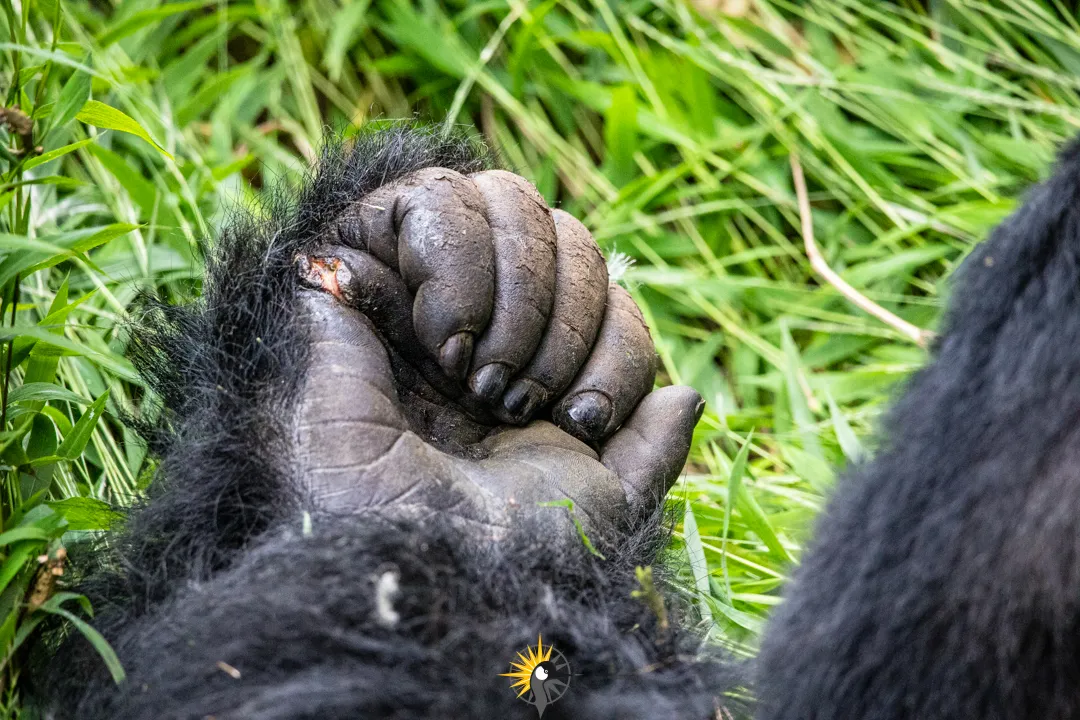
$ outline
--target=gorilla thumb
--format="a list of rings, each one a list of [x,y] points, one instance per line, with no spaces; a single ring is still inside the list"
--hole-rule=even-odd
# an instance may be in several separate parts
[[[704,409],[704,401],[694,389],[686,386],[670,386],[655,390],[646,396],[623,425],[602,447],[600,461],[619,477],[623,484],[632,513],[648,514],[654,512],[683,469],[691,445],[693,430]]]

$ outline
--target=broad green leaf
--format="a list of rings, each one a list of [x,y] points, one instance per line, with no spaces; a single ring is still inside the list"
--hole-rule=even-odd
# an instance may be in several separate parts
[[[47,547],[45,539],[22,540],[10,547],[6,558],[0,566],[0,592],[3,592],[15,577],[28,568],[28,563],[43,550]]]
[[[824,494],[831,488],[835,480],[835,476],[832,466],[824,460],[799,448],[793,443],[787,443],[781,446],[781,453],[785,461],[790,464],[797,475],[811,484],[819,493]]]
[[[69,288],[69,277],[66,273],[51,302],[47,313],[47,317],[54,316],[62,310],[66,310],[68,306]],[[63,332],[61,329],[58,334]]]
[[[786,563],[794,562],[794,559],[780,541],[768,517],[758,503],[755,497],[742,484],[738,498],[739,508],[746,523],[761,539],[773,554]]]
[[[24,170],[28,170],[63,156],[81,148],[93,142],[93,138],[87,138],[82,140],[60,147],[33,158],[28,159],[24,164]]]
[[[110,392],[106,391],[88,408],[76,422],[57,450],[56,455],[64,459],[74,460],[82,453],[102,413]]]
[[[72,497],[57,501],[49,502],[48,506],[62,515],[68,523],[65,529],[69,531],[90,531],[109,530],[116,523],[123,519],[124,515],[105,502],[94,498],[86,497]]]
[[[637,127],[636,123],[637,107],[636,90],[631,86],[626,85],[613,89],[611,96],[611,103],[605,116],[604,131],[605,153],[603,170],[617,187],[628,183],[637,176],[638,172],[634,157],[637,147]]]
[[[42,604],[42,608],[56,608],[68,602],[73,601],[77,602],[80,608],[87,616],[92,618],[94,615],[93,607],[89,599],[84,595],[66,591],[62,591],[54,594]]]
[[[856,436],[850,425],[830,393],[826,389],[826,396],[835,433],[842,451],[849,462],[860,463],[867,459],[868,455]]]
[[[59,50],[53,51],[22,44],[6,42],[0,42],[0,50],[17,51],[32,56],[48,60],[54,63],[74,68],[107,81],[105,76],[85,64],[75,60],[65,53]]]
[[[41,607],[35,608],[32,616],[20,623],[11,645],[8,649],[8,658],[16,651],[45,619],[52,609],[57,608],[64,603],[71,601],[76,601],[86,614],[92,617],[92,608],[89,600],[86,596],[70,592],[57,592],[47,599]]]
[[[0,458],[8,465],[17,467],[27,465],[30,461],[22,444],[21,441],[32,426],[32,417],[26,420],[18,430],[5,434],[3,442],[3,448],[0,452]]]
[[[147,217],[153,212],[157,191],[153,183],[144,177],[130,166],[122,156],[97,144],[87,148],[117,180],[130,196],[142,209]]]
[[[71,432],[72,423],[64,413],[59,409],[53,406],[45,405],[38,412],[51,418],[62,436],[66,435]],[[82,404],[89,404],[88,400],[82,400]]]
[[[805,374],[797,347],[792,338],[786,322],[781,322],[782,347],[785,361],[783,370],[790,410],[805,451],[817,458],[824,458],[824,453],[817,435],[817,430],[813,416],[809,407],[807,396],[809,385],[805,382]]]
[[[366,16],[371,0],[354,0],[354,2],[348,3],[335,14],[328,42],[325,46],[323,61],[331,80],[336,82],[340,79],[346,60],[347,54],[355,37],[366,26]]]
[[[32,526],[44,529],[52,533],[52,537],[60,537],[65,524],[63,517],[45,505],[26,503],[13,513],[11,521],[21,527],[26,526]]]
[[[13,327],[0,328],[0,343],[15,338],[30,338],[37,342],[53,346],[63,351],[67,354],[85,357],[115,374],[129,381],[141,384],[141,380],[129,362],[122,356],[113,353],[105,354],[76,341],[71,340],[65,337],[55,335],[41,328],[17,326]]]
[[[32,526],[25,527],[17,527],[7,531],[0,533],[0,546],[6,546],[18,541],[31,540],[47,540],[52,538],[53,534],[44,529]]]
[[[250,154],[246,154],[228,163],[213,169],[212,174],[215,181],[221,181],[235,173],[241,171],[251,164],[256,160],[255,156]]]
[[[22,473],[20,479],[23,498],[31,497],[37,493],[47,491],[51,488],[56,466],[56,462],[42,462],[41,459],[55,456],[58,442],[56,427],[47,415],[39,413],[33,416],[31,428],[26,445],[26,452],[33,470]]]
[[[844,279],[857,287],[863,287],[883,278],[905,277],[921,266],[934,262],[955,253],[954,249],[947,245],[935,245],[897,252],[888,253],[884,258],[867,262],[854,266],[844,273]]]
[[[17,188],[31,186],[53,186],[63,190],[71,190],[76,189],[84,185],[83,181],[72,177],[56,175],[45,176],[32,178],[10,183],[6,185],[2,186],[5,190],[9,188]]]
[[[66,609],[46,603],[40,609],[45,612],[63,617],[69,621],[91,644],[105,663],[115,683],[120,684],[125,678],[125,673],[119,659],[105,638],[95,629],[86,622]]]
[[[456,32],[446,32],[447,27],[438,27],[437,24],[450,25],[441,11],[423,15],[406,3],[395,3],[385,7],[389,22],[381,26],[383,30],[396,43],[415,52],[441,72],[458,79],[465,77],[474,61],[474,54]]]
[[[34,417],[32,423],[32,429],[27,442],[26,452],[31,461],[40,458],[54,455],[57,448],[56,428],[48,417],[40,414]]]
[[[14,656],[18,648],[33,632],[40,624],[44,617],[32,617],[28,619],[23,618],[23,607],[17,603],[13,603],[7,611],[3,621],[0,625],[0,648],[8,648],[4,659],[5,665]],[[19,594],[25,595],[25,592]]]
[[[690,503],[686,502],[684,511],[683,534],[691,570],[699,596],[699,605],[703,621],[711,622],[712,618],[711,609],[707,599],[710,595],[710,583],[708,562],[706,557],[695,517]]]
[[[30,401],[36,401],[41,402],[53,400],[72,402],[83,405],[90,404],[87,399],[68,389],[50,382],[37,382],[35,383],[26,383],[10,390],[8,397],[8,403]]]
[[[152,138],[141,125],[129,116],[117,109],[95,100],[89,100],[75,118],[87,124],[104,129],[110,129],[132,134],[144,140],[152,145],[163,154],[172,159],[171,155]]]
[[[791,562],[792,558],[779,539],[768,518],[756,500],[746,488],[743,480],[746,473],[749,452],[753,435],[751,433],[745,440],[732,463],[728,486],[728,495],[730,502],[736,504],[744,521],[749,528],[754,531],[771,552],[784,562]]]
[[[750,613],[739,610],[730,604],[714,598],[711,603],[717,614],[721,615],[737,625],[750,631],[754,634],[760,633],[764,625],[764,620]]]
[[[91,88],[91,75],[81,70],[76,70],[67,81],[61,90],[60,95],[53,108],[51,115],[50,132],[66,125],[83,109],[90,98]]]
[[[98,37],[98,44],[104,48],[128,36],[149,25],[159,23],[163,18],[197,9],[213,4],[215,0],[199,0],[192,2],[176,2],[164,4],[158,7],[138,11],[113,25]]]
[[[37,239],[7,234],[0,234],[0,249],[15,249],[0,264],[0,286],[6,285],[17,274],[24,278],[33,273],[55,265],[71,257],[109,242],[130,232],[140,226],[124,223],[117,223],[104,227],[90,227]]]
[[[52,312],[37,323],[37,328],[53,331],[63,327],[69,314],[76,308],[96,295],[98,291],[94,290],[82,296],[76,300]],[[21,336],[16,338],[14,344],[12,366],[17,367],[24,361],[29,353],[33,351],[37,344],[37,339],[30,337]],[[24,384],[29,381],[24,375]],[[54,298],[53,306],[57,305]]]
[[[60,354],[53,347],[42,345],[36,345],[31,351],[24,379],[24,383],[51,383],[55,376],[59,361]],[[68,279],[66,276],[50,305],[49,314],[53,314],[66,305],[68,294]],[[48,330],[54,334],[64,335],[64,323],[62,321]],[[55,448],[55,443],[48,453],[31,454],[32,458],[52,453]]]

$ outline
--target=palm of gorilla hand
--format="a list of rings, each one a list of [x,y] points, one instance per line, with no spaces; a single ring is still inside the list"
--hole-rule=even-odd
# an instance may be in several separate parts
[[[690,388],[668,388],[647,395],[655,370],[655,352],[637,307],[622,289],[608,283],[598,250],[585,228],[564,213],[549,213],[534,189],[521,178],[499,171],[467,176],[432,167],[380,189],[357,202],[337,225],[336,241],[299,260],[301,277],[316,290],[300,293],[310,316],[315,352],[297,411],[297,454],[301,475],[325,509],[348,512],[376,509],[409,514],[438,512],[483,525],[496,538],[512,528],[535,532],[534,523],[566,523],[565,513],[541,509],[545,502],[571,499],[588,528],[604,533],[634,515],[651,513],[682,467],[702,402]],[[553,423],[541,420],[517,428],[554,401]],[[472,364],[467,390],[460,384]]]

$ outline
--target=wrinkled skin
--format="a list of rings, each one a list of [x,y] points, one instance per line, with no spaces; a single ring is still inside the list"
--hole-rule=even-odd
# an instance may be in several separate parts
[[[485,171],[468,177],[447,169],[429,167],[357,200],[318,252],[298,258],[298,272],[309,289],[303,293],[314,336],[314,354],[295,419],[298,474],[326,510],[349,513],[373,510],[412,515],[449,514],[479,528],[483,537],[498,539],[512,529],[530,532],[569,522],[565,500],[588,531],[604,534],[654,510],[682,469],[704,401],[687,386],[651,391],[656,371],[656,353],[639,309],[624,289],[609,282],[601,254],[584,226],[566,213],[549,209],[528,181],[505,171]]]

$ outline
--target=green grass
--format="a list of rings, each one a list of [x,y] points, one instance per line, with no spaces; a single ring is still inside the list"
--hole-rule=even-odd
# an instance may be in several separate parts
[[[934,328],[946,297],[948,274],[979,239],[1014,207],[1018,193],[1045,173],[1056,147],[1080,127],[1080,23],[1059,0],[749,1],[741,15],[703,14],[676,0],[418,3],[314,0],[65,2],[4,0],[0,21],[0,91],[32,121],[33,134],[20,138],[17,114],[0,131],[0,280],[4,340],[14,340],[0,450],[0,646],[55,608],[24,605],[40,554],[56,551],[61,534],[105,528],[111,516],[94,499],[126,503],[153,469],[117,416],[140,403],[141,389],[124,357],[118,322],[140,289],[185,298],[198,290],[197,242],[221,223],[225,210],[277,177],[297,175],[326,126],[349,128],[372,118],[410,117],[474,125],[512,168],[531,178],[548,200],[583,218],[607,252],[633,261],[623,278],[645,310],[662,356],[664,381],[693,384],[709,402],[677,502],[690,501],[683,538],[694,568],[686,580],[715,624],[713,638],[750,651],[840,466],[872,449],[871,433],[897,383],[926,360],[924,351],[820,283],[803,251],[788,155],[797,153],[808,176],[815,234],[828,263],[861,293],[921,328]],[[3,702],[15,712],[20,653],[6,662]]]

